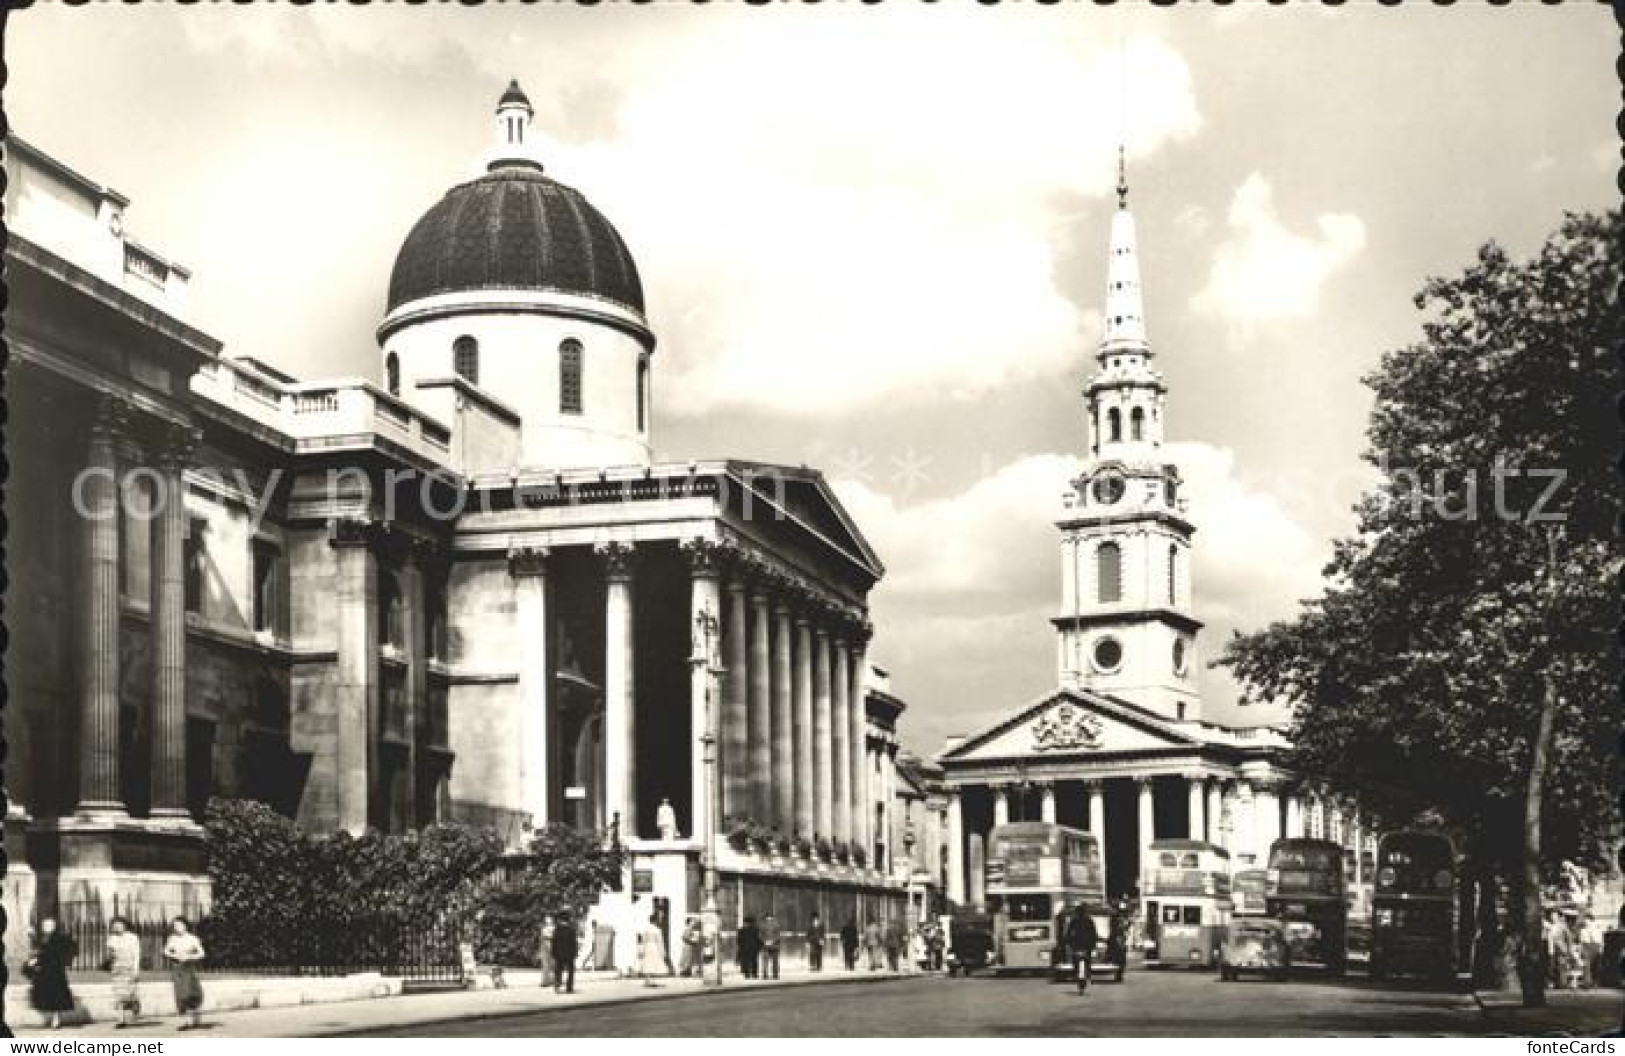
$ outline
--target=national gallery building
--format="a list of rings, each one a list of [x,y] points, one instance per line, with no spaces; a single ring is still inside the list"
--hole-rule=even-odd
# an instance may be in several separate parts
[[[632,852],[626,892],[668,898],[673,920],[698,910],[705,834],[717,835],[724,928],[772,908],[792,933],[815,908],[830,922],[896,913],[913,866],[895,842],[899,701],[872,670],[867,599],[884,567],[817,471],[738,460],[660,462],[652,455],[654,338],[633,256],[613,226],[580,192],[552,178],[530,141],[531,104],[513,83],[496,108],[494,146],[470,179],[449,189],[404,236],[377,331],[379,379],[299,380],[261,361],[225,356],[220,342],[186,322],[187,271],[125,233],[126,199],[20,139],[7,141],[9,486],[7,908],[26,919],[35,911],[194,913],[208,902],[199,819],[211,795],[259,799],[316,832],[400,831],[444,820],[493,826],[517,849],[537,827],[557,821],[603,833]],[[707,748],[716,756],[716,806],[707,794]]]
[[[1231,852],[1232,868],[1263,867],[1270,844],[1285,835],[1327,838],[1344,843],[1357,899],[1367,887],[1374,836],[1303,792],[1278,761],[1287,743],[1276,727],[1224,725],[1206,720],[1197,686],[1199,621],[1192,611],[1191,553],[1194,531],[1178,466],[1164,460],[1165,386],[1147,338],[1134,224],[1121,172],[1110,238],[1102,340],[1096,353],[1097,368],[1083,388],[1089,445],[1083,472],[1066,486],[1061,517],[1061,611],[1053,620],[1058,660],[1058,688],[969,736],[952,738],[939,755],[947,793],[947,894],[955,902],[967,897],[972,841],[983,842],[992,826],[1014,820],[1046,820],[1088,830],[1100,837],[1112,897],[1139,890],[1146,847],[1154,838],[1191,838],[1217,844]]]

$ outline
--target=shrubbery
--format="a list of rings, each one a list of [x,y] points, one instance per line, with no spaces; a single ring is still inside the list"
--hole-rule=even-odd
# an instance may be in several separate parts
[[[478,928],[477,955],[482,962],[510,965],[536,964],[542,917],[569,910],[580,925],[588,908],[595,902],[602,891],[619,883],[625,856],[619,847],[603,847],[596,836],[556,823],[536,833],[528,846],[524,867],[508,879],[483,891],[478,900]]]

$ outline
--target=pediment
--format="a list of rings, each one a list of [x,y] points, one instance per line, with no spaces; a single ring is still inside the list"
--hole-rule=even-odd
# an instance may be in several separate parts
[[[1036,759],[1095,754],[1129,753],[1193,747],[1198,742],[1132,705],[1091,694],[1062,690],[1012,713],[942,756],[943,762],[963,762],[1026,757]]]

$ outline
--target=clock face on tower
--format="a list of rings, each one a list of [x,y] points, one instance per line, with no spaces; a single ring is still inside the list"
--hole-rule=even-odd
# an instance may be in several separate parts
[[[1108,471],[1097,476],[1093,481],[1091,487],[1092,494],[1096,501],[1106,505],[1116,504],[1122,497],[1126,488],[1125,481],[1121,475],[1113,471]]]

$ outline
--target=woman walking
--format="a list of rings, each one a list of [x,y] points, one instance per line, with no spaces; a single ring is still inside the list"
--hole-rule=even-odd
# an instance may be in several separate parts
[[[60,1029],[63,1013],[72,1011],[76,1004],[67,979],[67,971],[77,951],[75,941],[61,930],[55,917],[41,919],[36,946],[24,967],[24,975],[31,981],[30,998],[33,1007],[44,1017],[46,1029]]]
[[[541,972],[540,986],[553,986],[556,977],[553,953],[553,941],[556,929],[553,916],[547,913],[543,918],[537,957]]]
[[[110,934],[107,940],[105,962],[110,973],[113,993],[120,1018],[115,1029],[123,1029],[132,1025],[140,1017],[140,1005],[137,993],[137,986],[141,964],[141,950],[139,937],[130,929],[128,921],[120,915],[110,920]]]
[[[657,987],[654,977],[665,971],[667,958],[663,937],[660,930],[658,916],[651,915],[646,927],[639,931],[636,959],[636,971],[646,987]]]
[[[196,971],[205,955],[201,941],[190,931],[187,921],[181,917],[175,917],[172,923],[171,933],[162,953],[170,965],[178,1014],[185,1018],[179,1030],[198,1029],[201,1025],[201,1010],[204,994]]]

